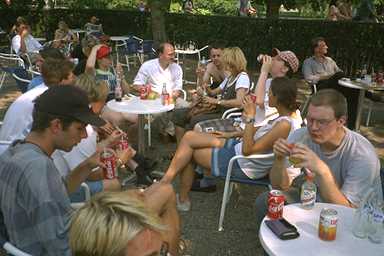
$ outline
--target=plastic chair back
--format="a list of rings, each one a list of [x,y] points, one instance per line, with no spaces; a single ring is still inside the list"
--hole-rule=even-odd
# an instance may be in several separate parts
[[[132,38],[130,39],[129,39],[125,41],[126,45],[126,54],[137,54],[139,51],[139,46],[140,48],[139,41],[137,40]]]

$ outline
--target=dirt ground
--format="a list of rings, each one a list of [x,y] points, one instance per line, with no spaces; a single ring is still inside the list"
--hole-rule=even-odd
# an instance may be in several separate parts
[[[263,189],[245,185],[241,185],[238,193],[234,193],[228,206],[225,221],[225,230],[218,233],[217,228],[223,188],[223,181],[219,181],[216,193],[201,193],[191,192],[192,206],[191,212],[181,213],[182,225],[182,237],[191,241],[191,245],[188,251],[188,255],[263,255],[263,251],[259,241],[257,232],[258,228],[253,220],[256,212],[254,201],[256,197]],[[384,119],[382,114],[378,113],[374,113],[371,127],[362,127],[360,132],[372,142],[381,158],[384,159]],[[168,167],[170,160],[170,156],[176,148],[175,143],[162,144],[154,131],[153,138],[153,146],[147,150],[147,155],[158,160],[159,164],[157,170],[164,171]],[[0,90],[0,120],[2,120],[7,108],[20,94],[11,78],[7,76],[4,86]],[[184,66],[184,70],[187,80],[194,81],[194,66]],[[138,67],[134,67],[126,76],[127,80],[131,83]],[[252,80],[256,81],[253,75]],[[177,189],[177,181],[175,186]]]

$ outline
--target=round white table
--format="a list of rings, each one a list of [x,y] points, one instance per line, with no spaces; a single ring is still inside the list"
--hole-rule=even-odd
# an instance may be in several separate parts
[[[371,243],[368,239],[360,239],[355,237],[352,233],[352,228],[353,216],[355,209],[350,208],[339,205],[320,203],[316,203],[314,208],[310,210],[306,210],[301,208],[300,204],[293,204],[284,206],[283,215],[287,221],[296,226],[300,235],[298,238],[290,240],[281,240],[268,228],[264,222],[269,217],[265,217],[260,227],[259,236],[260,242],[267,253],[271,256],[282,256],[287,255],[302,256],[345,256],[359,256],[364,255],[369,256],[379,256],[384,254],[384,245]],[[333,241],[323,241],[318,236],[318,227],[320,212],[322,208],[334,208],[338,213],[338,219],[336,239]]]
[[[376,91],[380,90],[384,90],[384,86],[374,86],[374,85],[370,83],[366,83],[362,80],[357,80],[353,81],[347,78],[343,78],[339,80],[338,81],[339,85],[350,88],[359,90],[359,95],[357,109],[357,114],[355,124],[355,131],[359,131],[361,119],[362,109],[365,95],[365,91],[370,90]]]
[[[144,124],[144,119],[145,115],[161,113],[170,111],[174,109],[174,104],[166,105],[162,105],[160,99],[150,100],[142,100],[138,97],[132,97],[128,100],[123,100],[119,102],[112,100],[107,103],[107,106],[111,109],[117,112],[127,113],[134,114],[138,114],[138,149],[139,153],[144,154],[145,152]]]

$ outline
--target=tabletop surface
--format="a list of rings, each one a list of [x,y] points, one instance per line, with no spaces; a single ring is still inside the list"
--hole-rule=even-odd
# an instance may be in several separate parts
[[[301,209],[300,204],[293,204],[284,206],[283,215],[287,221],[296,226],[300,235],[298,238],[290,240],[281,240],[268,228],[264,222],[267,218],[264,219],[260,227],[259,236],[260,241],[263,247],[270,256],[279,255],[277,256],[291,255],[298,256],[303,255],[307,256],[338,255],[361,255],[378,256],[384,254],[384,245],[371,243],[368,239],[360,239],[353,236],[352,232],[352,228],[354,209],[339,205],[320,203],[316,203],[314,208],[310,210]],[[318,238],[318,227],[320,212],[322,208],[332,208],[338,211],[338,219],[336,240],[332,241],[324,241]]]
[[[168,105],[162,105],[160,99],[150,100],[142,100],[138,97],[132,97],[128,100],[124,100],[124,99],[120,102],[118,102],[114,100],[108,101],[107,106],[114,111],[134,114],[152,114],[166,112],[171,110],[174,108],[174,104]]]
[[[195,54],[199,53],[200,50],[198,49],[193,50],[185,49],[186,50],[182,49],[175,49],[175,52],[181,54]]]
[[[127,36],[110,36],[110,40],[115,41],[122,41],[127,40],[131,37]]]
[[[384,86],[383,85],[379,85],[375,83],[371,83],[369,84],[365,82],[366,81],[360,79],[356,80],[351,80],[347,78],[343,78],[338,81],[338,82],[340,85],[356,89],[371,90],[384,90]]]

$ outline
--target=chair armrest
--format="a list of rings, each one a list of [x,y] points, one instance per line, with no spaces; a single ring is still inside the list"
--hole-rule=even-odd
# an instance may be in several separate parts
[[[241,114],[242,109],[240,108],[231,108],[227,110],[223,113],[222,118],[223,119],[225,119],[229,117],[228,115],[234,112],[240,112]]]
[[[84,182],[82,184],[81,182],[80,188],[81,186],[84,190],[85,197],[85,201],[88,201],[91,197],[90,189],[88,185]]]

